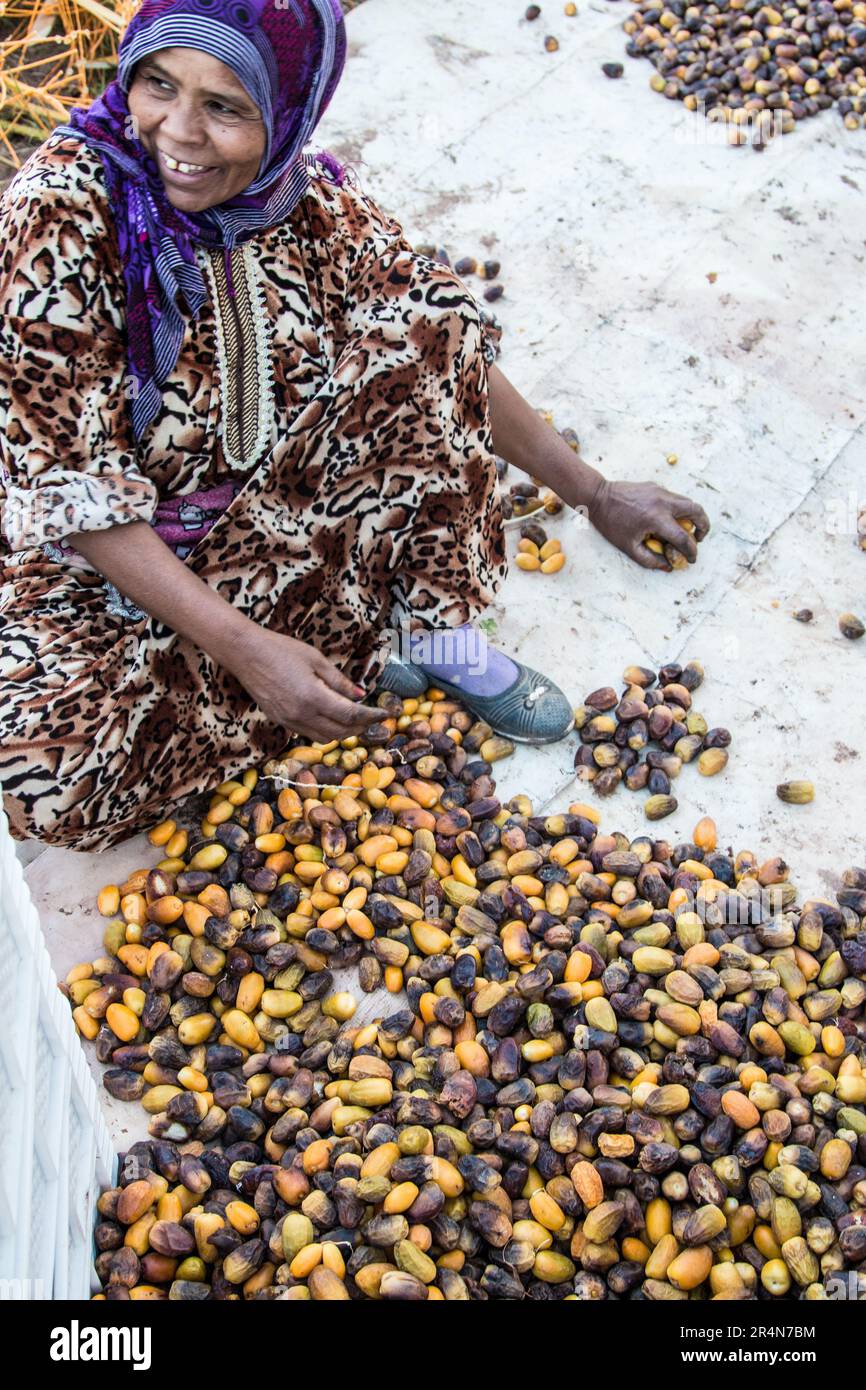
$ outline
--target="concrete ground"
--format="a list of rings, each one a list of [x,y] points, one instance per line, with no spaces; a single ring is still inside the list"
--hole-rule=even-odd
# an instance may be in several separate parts
[[[579,432],[585,457],[615,479],[652,479],[699,499],[714,523],[696,568],[671,575],[641,571],[572,514],[550,523],[568,554],[568,567],[556,577],[512,572],[491,612],[498,646],[549,673],[577,703],[594,687],[617,683],[624,666],[699,658],[708,672],[695,707],[734,733],[729,766],[712,781],[687,766],[674,786],[680,809],[654,831],[674,841],[687,839],[700,815],[714,815],[723,845],[786,858],[803,896],[828,894],[846,865],[866,862],[862,691],[866,646],[840,636],[837,616],[852,609],[866,620],[866,555],[856,548],[857,501],[866,497],[866,379],[862,341],[866,135],[848,132],[831,111],[757,153],[717,143],[712,127],[649,90],[650,65],[626,59],[622,81],[606,80],[600,64],[624,58],[624,5],[582,0],[578,18],[565,18],[558,0],[532,25],[521,0],[479,6],[469,0],[369,0],[347,17],[351,52],[344,81],[320,131],[321,143],[354,165],[366,187],[416,241],[446,245],[454,255],[493,255],[502,261],[503,369],[529,400]],[[28,877],[58,974],[100,952],[102,925],[93,905],[97,889],[158,857],[141,836],[110,852],[84,855],[27,845]],[[497,767],[502,797],[527,791],[539,810],[595,797],[572,777],[576,734],[547,750],[521,750]],[[604,829],[645,833],[642,798],[622,790],[601,806]],[[143,1113],[105,1098],[117,1145],[144,1131]],[[814,804],[793,808],[775,798],[776,782],[801,776],[816,783]],[[806,606],[815,613],[809,626],[791,616]],[[559,52],[544,51],[545,33],[559,37]],[[358,1016],[375,1014],[380,1001],[370,996]]]

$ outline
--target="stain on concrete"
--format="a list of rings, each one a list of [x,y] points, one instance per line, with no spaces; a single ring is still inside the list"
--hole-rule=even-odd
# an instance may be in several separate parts
[[[485,51],[472,48],[464,44],[443,35],[428,35],[427,41],[433,51],[438,63],[447,70],[452,71],[459,68],[468,66],[489,55]]]

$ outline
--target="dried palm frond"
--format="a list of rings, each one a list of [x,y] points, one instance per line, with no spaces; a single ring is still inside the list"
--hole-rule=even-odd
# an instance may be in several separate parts
[[[17,168],[33,146],[45,139],[56,125],[65,121],[74,105],[86,106],[103,90],[115,71],[119,37],[139,5],[137,0],[0,0],[0,164]]]

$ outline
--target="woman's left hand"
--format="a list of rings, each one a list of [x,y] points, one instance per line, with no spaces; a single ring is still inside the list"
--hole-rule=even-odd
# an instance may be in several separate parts
[[[670,566],[664,558],[646,547],[647,537],[653,536],[672,545],[692,564],[697,560],[697,544],[709,531],[710,523],[702,507],[684,496],[673,493],[655,483],[633,483],[602,480],[587,508],[591,522],[607,540],[643,567],[668,570]],[[694,538],[677,523],[680,518],[693,521],[695,528]]]

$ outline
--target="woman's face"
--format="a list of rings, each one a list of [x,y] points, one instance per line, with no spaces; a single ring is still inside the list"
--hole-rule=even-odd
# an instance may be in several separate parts
[[[198,49],[175,47],[163,49],[138,62],[128,94],[129,113],[137,123],[137,136],[156,162],[170,203],[187,213],[198,212],[227,200],[244,190],[255,177],[265,149],[266,133],[260,111],[232,70],[216,58]]]

